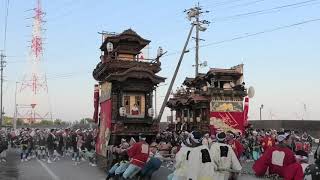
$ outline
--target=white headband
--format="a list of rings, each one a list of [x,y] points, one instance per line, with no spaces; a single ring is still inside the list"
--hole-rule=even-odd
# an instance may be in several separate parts
[[[299,160],[308,160],[308,157],[299,155],[295,155],[295,158]]]
[[[290,134],[286,133],[282,135],[278,135],[277,139],[280,143],[281,142],[286,139],[289,135]]]

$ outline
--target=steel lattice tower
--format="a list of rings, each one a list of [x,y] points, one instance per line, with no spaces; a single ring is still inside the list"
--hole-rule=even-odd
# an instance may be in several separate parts
[[[39,115],[44,113],[37,112],[39,109],[39,96],[42,94],[46,94],[48,98],[48,89],[46,75],[40,69],[40,65],[43,59],[43,36],[42,38],[43,31],[44,17],[45,13],[42,9],[40,0],[36,0],[36,7],[32,10],[34,11],[32,31],[32,36],[30,48],[29,59],[30,67],[27,72],[24,76],[20,84],[20,89],[18,93],[23,94],[27,93],[27,97],[28,96],[32,97],[27,100],[29,102],[22,104],[16,104],[15,111],[15,119],[18,118],[28,119],[29,123],[33,123],[38,120],[45,119],[52,119],[49,97],[46,101],[49,106],[48,112],[43,115]],[[27,112],[21,113],[20,114],[19,109],[28,109]]]

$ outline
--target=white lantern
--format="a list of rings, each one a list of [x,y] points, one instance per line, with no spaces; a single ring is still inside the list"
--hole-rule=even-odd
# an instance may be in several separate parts
[[[149,117],[153,117],[154,113],[154,112],[153,108],[149,108],[148,111],[148,113]]]
[[[110,52],[108,53],[112,52],[114,47],[113,48],[113,43],[109,42],[108,42],[106,46],[107,46],[107,52]]]
[[[201,118],[200,117],[196,117],[196,121],[199,122],[201,121]]]
[[[119,110],[120,117],[121,115],[122,117],[126,115],[126,108],[125,107],[120,107]]]

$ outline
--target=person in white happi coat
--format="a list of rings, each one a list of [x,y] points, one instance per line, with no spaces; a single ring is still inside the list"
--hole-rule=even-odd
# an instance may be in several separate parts
[[[213,142],[213,141],[208,133],[206,133],[203,138],[202,141],[202,145],[205,145],[210,149]]]
[[[215,167],[208,146],[202,144],[201,137],[202,139],[201,132],[192,132],[189,138],[184,141],[184,146],[181,148],[176,157],[176,169],[173,174],[172,180],[214,180]]]
[[[176,162],[175,163],[175,169],[173,173],[168,176],[168,180],[185,180],[186,178],[186,162],[187,152],[188,152],[190,148],[183,143],[182,144],[180,149],[177,153],[175,157]]]
[[[216,137],[218,142],[212,144],[210,151],[213,156],[213,160],[216,166],[217,166],[214,178],[212,179],[217,180],[231,180],[236,179],[236,174],[241,171],[242,167],[236,155],[231,146],[230,146],[226,144],[225,143],[226,134],[223,132],[219,132]]]

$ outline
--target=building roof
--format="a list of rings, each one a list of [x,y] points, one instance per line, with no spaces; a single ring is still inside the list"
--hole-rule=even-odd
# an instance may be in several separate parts
[[[220,74],[220,73],[227,74],[237,74],[241,75],[243,74],[235,69],[226,69],[214,68],[210,68],[210,69],[207,74],[211,73]]]

